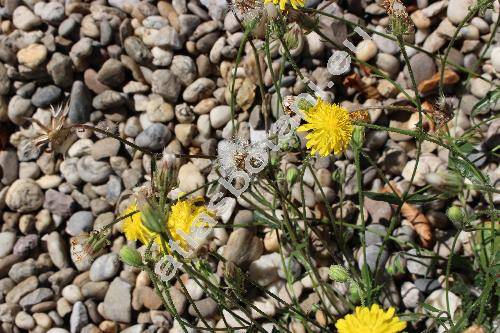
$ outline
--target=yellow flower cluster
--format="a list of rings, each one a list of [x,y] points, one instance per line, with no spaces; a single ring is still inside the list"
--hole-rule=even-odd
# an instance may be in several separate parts
[[[349,112],[344,108],[339,105],[326,103],[320,97],[314,106],[304,111],[306,124],[302,125],[297,128],[297,132],[309,132],[306,136],[307,142],[306,147],[311,150],[311,154],[315,155],[317,151],[323,158],[333,152],[338,155],[345,151],[351,139],[353,131],[353,124]]]
[[[395,309],[391,307],[385,312],[378,304],[373,304],[371,308],[365,307],[356,307],[354,314],[349,314],[344,318],[337,321],[335,325],[339,333],[397,333],[403,331],[406,327],[406,322],[399,319],[395,314]]]
[[[292,4],[291,5],[294,9],[298,9],[300,7],[304,7],[305,5],[305,1],[303,0],[264,0],[264,3],[270,3],[279,4],[279,7],[281,11],[284,11],[286,8],[286,4],[288,3]]]
[[[171,208],[169,216],[165,226],[172,238],[178,245],[184,249],[188,249],[188,244],[178,232],[178,230],[182,230],[188,236],[191,232],[193,227],[200,227],[204,226],[202,221],[197,222],[197,218],[200,214],[204,213],[212,217],[215,215],[204,206],[195,204],[200,200],[198,199],[178,200]],[[153,241],[161,246],[160,236],[147,229],[142,220],[142,215],[140,211],[123,220],[123,229],[126,239],[130,241],[139,241],[146,245]],[[124,213],[125,216],[139,210],[135,204],[131,204]]]

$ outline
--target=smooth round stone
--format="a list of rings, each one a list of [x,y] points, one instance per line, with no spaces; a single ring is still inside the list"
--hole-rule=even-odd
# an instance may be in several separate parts
[[[9,231],[0,233],[0,258],[4,257],[12,252],[12,250],[16,241],[16,235],[12,232],[7,232]]]
[[[96,282],[101,281],[108,280],[112,278],[117,275],[120,267],[120,260],[117,254],[113,253],[109,253],[99,257],[95,260],[90,269],[90,274],[89,276],[92,281]]]
[[[493,48],[491,54],[491,60],[495,70],[498,73],[500,73],[500,46],[497,46]]]
[[[104,138],[92,144],[91,150],[91,154],[94,160],[98,160],[108,158],[112,156],[116,156],[120,148],[120,142],[113,138]]]
[[[66,232],[72,236],[77,236],[85,232],[91,231],[93,226],[94,218],[93,214],[89,211],[80,211],[73,214],[68,221],[66,227]]]
[[[231,117],[231,110],[230,106],[224,105],[214,107],[210,113],[210,122],[212,126],[212,127],[216,129],[221,128],[227,124],[230,121]]]
[[[135,142],[138,146],[153,150],[159,150],[165,147],[169,141],[171,136],[171,132],[165,125],[158,123],[154,123],[148,127],[141,133],[137,137]]]
[[[362,61],[368,61],[374,57],[377,53],[378,51],[377,44],[371,40],[363,40],[357,45],[355,53],[357,58]]]
[[[181,89],[180,81],[176,75],[172,71],[164,69],[160,69],[153,72],[151,80],[152,92],[161,95],[167,102],[174,103],[176,102],[179,96]]]
[[[44,195],[41,188],[34,180],[30,179],[19,179],[14,182],[9,188],[6,195],[6,204],[11,210],[23,213],[32,212],[38,210],[43,204],[44,199]]]
[[[108,178],[111,173],[111,169],[108,163],[100,161],[96,161],[90,156],[84,156],[78,160],[77,165],[78,174],[81,179],[92,184],[97,184],[105,182]]]
[[[469,12],[469,8],[475,4],[477,0],[450,0],[447,7],[447,17],[453,24],[458,25],[461,21],[465,19]]]
[[[201,100],[205,98],[210,97],[216,86],[215,82],[207,78],[199,78],[192,83],[184,90],[183,97],[184,100],[189,103],[196,103]]]
[[[20,63],[32,69],[34,69],[40,65],[46,60],[48,52],[46,47],[41,44],[32,44],[20,50],[19,49],[17,56],[19,63]]]
[[[431,78],[437,71],[435,63],[432,57],[424,53],[418,53],[410,58],[410,64],[412,68],[414,75],[416,83],[418,84],[423,81]],[[406,65],[404,71],[405,76],[410,83],[411,79]]]
[[[26,118],[31,117],[34,111],[34,108],[29,99],[26,99],[18,95],[16,95],[11,98],[9,102],[7,111],[8,117],[14,124],[18,125],[22,125],[26,122]]]

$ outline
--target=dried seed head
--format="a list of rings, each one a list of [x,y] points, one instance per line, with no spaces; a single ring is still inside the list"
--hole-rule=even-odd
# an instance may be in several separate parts
[[[248,23],[252,20],[257,19],[261,16],[264,10],[264,6],[262,1],[256,0],[232,0],[230,3],[232,11],[236,17],[240,19],[244,23]]]
[[[51,105],[51,115],[50,124],[46,126],[36,119],[30,118],[31,121],[39,127],[38,133],[31,141],[30,143],[34,148],[39,149],[46,148],[46,151],[51,152],[58,150],[64,146],[64,144],[71,135],[71,126],[65,126],[67,113],[68,113],[68,107],[60,105],[56,109]]]
[[[84,233],[71,239],[71,250],[72,254],[76,261],[81,261],[87,259],[92,262],[97,256],[104,248],[106,246],[110,244],[110,242],[108,238],[109,234],[109,229],[104,229],[100,231],[95,230],[88,233]]]
[[[453,100],[448,99],[444,96],[440,96],[434,105],[434,109],[432,111],[432,117],[436,125],[437,129],[441,129],[448,122],[453,119]]]
[[[245,160],[249,154],[250,144],[248,141],[237,138],[234,138],[230,140],[225,140],[219,143],[218,152],[218,161],[222,170],[228,175],[235,171],[244,170],[245,168]]]
[[[368,111],[353,111],[355,112],[351,112],[349,115],[352,121],[359,121],[369,123],[370,121],[370,117]]]
[[[395,36],[401,36],[409,34],[413,32],[413,24],[409,16],[403,3],[399,0],[384,0],[383,5],[390,19],[390,23],[391,31]]]

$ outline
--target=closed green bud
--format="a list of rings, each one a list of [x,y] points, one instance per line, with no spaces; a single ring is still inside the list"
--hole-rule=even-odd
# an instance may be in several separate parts
[[[343,266],[339,265],[331,265],[330,268],[329,275],[331,279],[337,282],[345,283],[345,282],[349,281],[350,277],[349,273]]]
[[[453,206],[449,207],[446,213],[448,217],[453,223],[455,226],[459,227],[463,226],[464,222],[464,218],[465,218],[463,210],[460,207],[456,206]]]
[[[364,140],[364,128],[361,126],[354,126],[354,130],[352,135],[352,139],[353,143],[356,147],[361,148],[363,144]]]
[[[271,166],[275,167],[276,166],[279,164],[279,158],[276,156],[272,156],[270,160]]]
[[[121,248],[120,253],[120,257],[122,261],[128,265],[135,267],[141,267],[143,264],[141,255],[137,250],[126,245]]]
[[[152,207],[148,204],[146,204],[140,208],[140,212],[143,225],[148,229],[153,232],[158,234],[164,232],[165,228],[165,223],[163,222],[167,219],[159,212],[159,210]]]
[[[351,301],[353,304],[357,304],[359,303],[361,299],[360,290],[359,286],[356,284],[350,284],[349,287],[349,297]]]
[[[298,109],[300,110],[307,111],[313,107],[314,107],[314,104],[313,104],[305,98],[300,98],[297,102]]]
[[[293,167],[292,167],[288,169],[286,174],[286,178],[289,184],[294,184],[296,181],[299,175],[299,172],[297,168]]]

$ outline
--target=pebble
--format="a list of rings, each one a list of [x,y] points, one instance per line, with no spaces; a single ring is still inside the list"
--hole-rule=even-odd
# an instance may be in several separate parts
[[[174,74],[180,81],[184,86],[187,86],[193,82],[198,76],[196,64],[190,57],[182,55],[175,55],[172,60],[172,63],[170,69]]]
[[[89,321],[87,310],[83,302],[79,301],[74,304],[71,312],[70,321],[70,332],[72,333],[76,333],[81,332],[83,327],[85,327]]]
[[[124,281],[120,277],[116,277],[111,283],[104,299],[103,306],[103,315],[106,319],[120,322],[125,323],[130,323],[131,319],[131,285]]]
[[[465,19],[469,12],[469,8],[475,4],[476,0],[449,0],[447,8],[447,13],[446,13],[448,18],[453,24],[458,25],[461,21]]]
[[[8,304],[14,304],[18,303],[20,299],[29,293],[35,290],[38,286],[38,280],[36,276],[31,276],[19,283],[8,292],[5,298]]]
[[[84,181],[93,184],[99,184],[105,182],[108,178],[112,171],[108,163],[102,161],[98,161],[94,160],[91,156],[84,156],[78,160],[77,165],[77,169],[79,177]]]
[[[33,318],[27,313],[23,311],[22,311],[17,314],[15,318],[15,322],[16,326],[22,329],[26,330],[30,330],[34,328],[36,324]]]
[[[152,60],[152,55],[150,50],[146,46],[139,38],[135,37],[129,37],[125,39],[124,46],[126,53],[134,60],[140,64],[145,65]]]
[[[212,127],[216,129],[221,128],[227,124],[231,118],[231,109],[229,106],[225,105],[219,105],[212,109],[210,113],[210,123]]]
[[[205,178],[198,169],[193,163],[187,163],[180,167],[178,174],[179,184],[179,189],[186,193],[190,193],[194,190],[193,196],[204,195],[206,189],[202,187],[205,183]]]
[[[22,125],[26,122],[26,118],[31,117],[34,111],[34,107],[29,99],[26,99],[18,95],[11,97],[8,106],[8,112],[7,110],[8,117],[14,124],[18,125]]]
[[[279,279],[278,270],[281,260],[280,254],[276,253],[261,255],[260,258],[254,261],[250,265],[249,270],[249,274],[250,278],[261,286],[266,286]]]
[[[218,310],[218,306],[216,302],[212,299],[210,298],[206,298],[194,302],[194,304],[197,308],[199,312],[195,311],[193,304],[190,305],[188,310],[189,314],[195,317],[199,317],[204,318],[210,318],[214,316],[217,312]]]
[[[498,47],[494,47],[491,52],[491,60],[495,70],[498,73],[500,73],[500,47],[496,46]]]
[[[84,123],[90,119],[90,114],[92,110],[92,102],[90,92],[89,90],[82,81],[74,81],[71,90],[68,117],[72,123]]]
[[[412,309],[416,308],[423,300],[423,295],[421,292],[413,283],[407,281],[402,284],[401,289],[401,294],[403,303],[407,308]]]
[[[9,254],[10,254],[13,248],[16,241],[16,236],[14,233],[10,232],[1,232],[0,235],[0,257],[4,257]]]
[[[48,252],[52,261],[57,268],[62,269],[68,266],[69,262],[67,252],[67,247],[62,237],[58,232],[54,231],[48,235],[46,239],[47,247]]]
[[[6,195],[5,201],[7,205],[11,210],[16,211],[22,213],[32,212],[38,210],[42,206],[44,198],[44,194],[39,186],[34,180],[30,179],[19,179],[14,182],[9,188]]]
[[[32,69],[36,68],[46,60],[48,53],[47,48],[42,44],[32,44],[18,51],[17,56],[19,63],[24,65]]]
[[[33,291],[26,295],[19,301],[19,305],[20,305],[24,308],[28,308],[32,306],[51,299],[53,298],[54,294],[52,290],[48,288],[40,288]]]
[[[36,27],[42,23],[41,19],[32,12],[28,7],[21,5],[16,8],[13,13],[12,17],[12,21],[15,27],[23,30],[27,31],[31,30]]]
[[[45,192],[45,199],[43,207],[49,210],[50,212],[63,218],[67,218],[71,216],[72,212],[76,209],[76,204],[72,197],[55,190],[50,189]]]
[[[146,148],[155,151],[159,150],[165,147],[170,139],[171,133],[169,129],[165,125],[158,123],[153,123],[137,136],[135,142],[138,146]]]
[[[38,247],[39,242],[39,238],[38,235],[34,234],[30,234],[23,237],[21,237],[16,241],[14,246],[13,249],[13,253],[16,255],[23,255],[23,256],[29,253],[29,251],[33,250]]]
[[[372,37],[374,42],[379,50],[381,50],[386,53],[391,54],[397,54],[401,51],[399,45],[394,41],[376,33],[374,33]],[[377,26],[374,30],[380,33],[387,34],[387,32],[383,27],[379,26]]]
[[[113,138],[104,138],[96,142],[92,145],[90,150],[92,158],[96,161],[108,158],[117,155],[121,145],[119,141]]]
[[[181,88],[179,80],[175,74],[174,75],[172,71],[164,69],[159,69],[153,72],[151,80],[152,92],[161,95],[167,102],[174,103],[176,102],[180,93]]]
[[[214,81],[207,78],[199,78],[192,83],[184,90],[183,94],[183,98],[185,102],[192,103],[196,103],[201,100],[205,98],[210,97],[216,86]]]
[[[101,256],[94,261],[90,269],[90,280],[96,282],[101,281],[108,280],[116,276],[120,268],[120,261],[118,255],[114,253],[112,253]]]
[[[407,268],[410,273],[415,274],[421,276],[428,276],[432,275],[433,271],[433,262],[432,258],[423,257],[418,254],[415,249],[409,249],[405,257],[407,264]]]
[[[93,226],[94,218],[92,213],[88,211],[78,211],[73,214],[69,219],[66,225],[65,231],[72,236],[77,236],[85,232],[91,231]]]
[[[125,79],[125,68],[123,64],[119,61],[115,59],[108,59],[102,66],[100,70],[98,71],[97,75],[97,79],[104,85],[117,88],[117,87],[121,87]]]
[[[365,61],[366,62],[375,57],[378,51],[377,45],[374,41],[370,40],[363,40],[357,45],[355,53],[356,57],[361,61]]]
[[[428,55],[424,53],[418,53],[410,58],[410,64],[412,67],[417,85],[424,80],[430,79],[437,71],[433,58]],[[404,71],[404,72],[408,82],[412,82],[411,81],[406,65]]]

